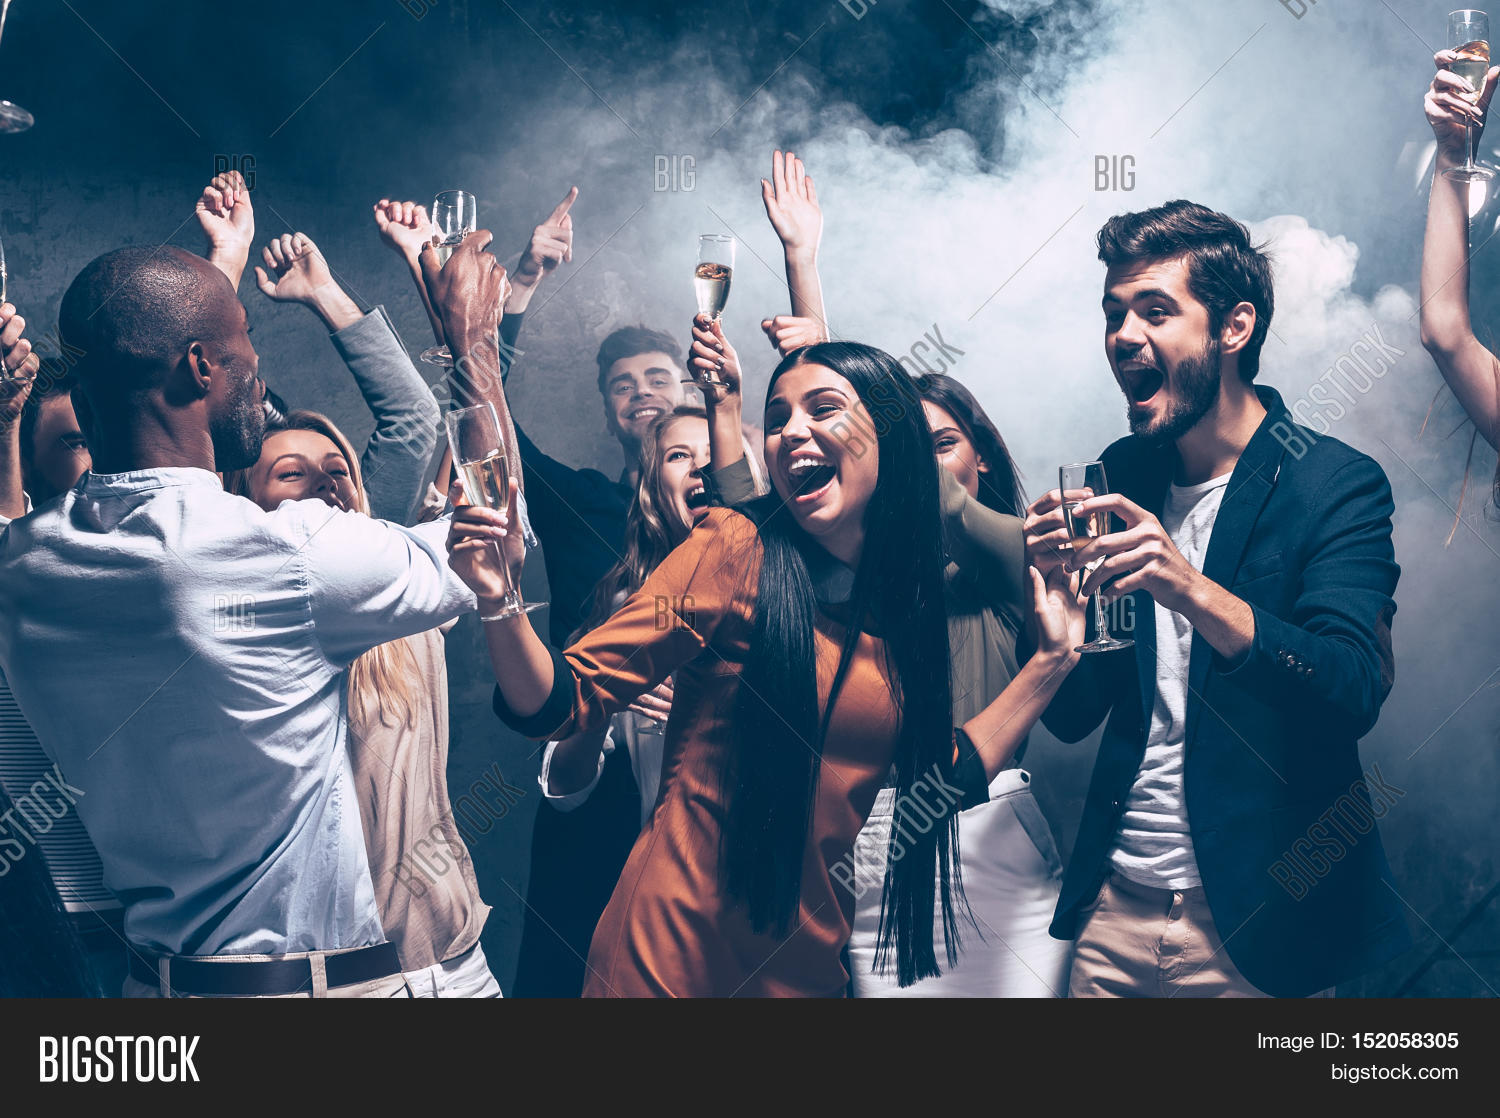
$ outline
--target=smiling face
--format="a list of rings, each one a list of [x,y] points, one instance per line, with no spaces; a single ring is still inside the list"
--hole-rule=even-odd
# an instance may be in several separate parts
[[[1110,267],[1106,275],[1104,300],[1106,353],[1117,381],[1127,400],[1127,415],[1133,434],[1157,441],[1172,441],[1182,436],[1208,414],[1219,398],[1221,377],[1218,343],[1211,333],[1208,310],[1190,294],[1187,260],[1124,263]]]
[[[864,514],[878,481],[878,452],[871,438],[850,438],[851,431],[869,432],[871,424],[851,382],[821,364],[800,364],[778,377],[765,409],[765,457],[772,484],[802,528],[834,556],[851,565],[857,561],[864,537]]]
[[[607,421],[611,433],[630,449],[638,447],[651,422],[684,401],[683,382],[685,373],[668,355],[657,351],[615,360],[605,378],[603,392]]]
[[[264,509],[270,512],[287,500],[320,499],[331,506],[345,510],[358,508],[358,499],[350,465],[336,444],[326,436],[315,431],[301,430],[280,430],[265,437],[261,456],[249,474],[250,497]]]
[[[702,475],[710,461],[708,421],[702,418],[686,416],[667,421],[657,437],[658,471],[658,492],[662,506],[662,513],[675,545],[685,539],[689,531],[708,515],[710,507]]]
[[[972,498],[978,498],[980,475],[989,473],[990,467],[976,449],[970,437],[956,418],[946,409],[934,403],[923,400],[923,409],[933,434],[933,446],[939,465],[955,476]]]

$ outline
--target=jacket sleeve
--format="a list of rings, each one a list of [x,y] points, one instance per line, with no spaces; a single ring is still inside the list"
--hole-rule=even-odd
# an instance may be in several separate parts
[[[613,715],[714,644],[719,627],[734,615],[748,619],[759,569],[760,548],[757,530],[748,519],[727,509],[714,509],[660,565],[611,617],[562,652],[552,651],[554,676],[552,690],[538,713],[523,719],[510,710],[498,686],[494,695],[494,712],[508,725],[529,738],[561,738],[600,727]]]
[[[437,443],[440,414],[435,397],[411,361],[383,306],[377,306],[356,322],[330,335],[332,342],[348,368],[376,422],[362,455],[360,466],[373,517],[405,525],[426,485],[426,470]]]
[[[1020,518],[994,511],[972,497],[949,471],[939,468],[941,513],[945,542],[951,557],[963,573],[977,580],[985,589],[990,604],[1008,614],[1018,626],[1024,618],[1028,592],[1024,524]]]
[[[720,470],[709,468],[702,472],[711,503],[728,507],[734,507],[759,497],[748,455]]]
[[[1375,461],[1363,456],[1335,470],[1309,508],[1306,522],[1312,537],[1304,551],[1298,592],[1289,617],[1280,617],[1252,603],[1256,629],[1251,647],[1234,664],[1216,656],[1223,678],[1245,688],[1261,700],[1283,706],[1292,703],[1309,716],[1323,719],[1332,731],[1361,737],[1374,726],[1381,706],[1394,684],[1394,665],[1391,625],[1396,606],[1393,598],[1400,571],[1394,557],[1392,538],[1393,497],[1383,470]]]

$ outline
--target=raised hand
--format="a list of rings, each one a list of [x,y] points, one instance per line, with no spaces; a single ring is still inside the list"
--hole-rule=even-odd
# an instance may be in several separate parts
[[[1035,566],[1027,568],[1031,591],[1031,607],[1027,621],[1028,633],[1038,652],[1068,657],[1086,639],[1086,598],[1079,593],[1076,580],[1064,569],[1056,568],[1045,576]]]
[[[265,267],[257,266],[255,270],[257,285],[264,294],[273,300],[312,303],[334,283],[326,262],[312,240],[300,232],[272,239],[263,250],[262,254]]]
[[[503,553],[511,579],[519,579],[526,551],[517,513],[518,483],[513,476],[509,481],[506,509],[502,511],[468,504],[461,481],[453,481],[449,494],[454,510],[446,545],[450,556],[450,566],[479,599],[481,614],[494,612],[491,607],[505,601],[513,585],[499,559]]]
[[[1475,91],[1467,81],[1447,68],[1457,57],[1455,51],[1445,50],[1434,54],[1434,61],[1438,68],[1424,99],[1424,111],[1437,140],[1440,152],[1449,158],[1461,161],[1466,157],[1466,121],[1476,144],[1483,131],[1487,110],[1495,90],[1500,67],[1492,67],[1488,72],[1476,103],[1471,99]]]
[[[468,354],[477,345],[494,346],[502,306],[509,292],[506,270],[496,257],[485,251],[494,238],[489,230],[478,230],[467,235],[444,264],[440,265],[431,245],[425,246],[419,258],[427,291],[444,330],[447,342],[455,358]]]
[[[724,335],[721,323],[700,314],[694,317],[692,331],[694,340],[689,354],[688,369],[710,406],[731,402],[738,407],[740,401],[742,374],[736,351]],[[716,373],[721,383],[717,384],[707,378]]]
[[[362,317],[358,307],[334,280],[325,259],[310,238],[300,232],[273,238],[264,248],[262,254],[264,265],[255,267],[256,286],[268,297],[277,301],[302,303],[314,311],[332,331],[344,328]]]
[[[506,310],[515,314],[524,309],[535,287],[562,263],[572,261],[573,223],[569,212],[579,193],[575,185],[558,204],[544,222],[535,228],[511,279],[512,291]]]
[[[237,288],[254,239],[255,225],[250,193],[238,171],[230,171],[215,176],[204,189],[195,207],[195,217],[208,242],[208,258]]]
[[[1026,556],[1029,564],[1048,576],[1072,558],[1072,538],[1067,528],[1063,507],[1063,495],[1059,489],[1053,489],[1046,492],[1027,507],[1023,525]],[[1091,489],[1068,490],[1066,497],[1069,501],[1076,502],[1093,496]]]
[[[394,201],[382,199],[373,207],[375,220],[382,241],[415,267],[422,247],[431,240],[433,233],[431,222],[425,206],[411,201]]]
[[[788,315],[778,315],[761,321],[761,327],[768,339],[781,356],[785,356],[793,350],[829,340],[823,324],[811,318]]]
[[[761,179],[763,201],[769,218],[787,253],[816,254],[822,234],[823,220],[813,180],[806,173],[802,162],[791,152],[784,154],[778,150],[773,153],[772,176],[770,180]]]

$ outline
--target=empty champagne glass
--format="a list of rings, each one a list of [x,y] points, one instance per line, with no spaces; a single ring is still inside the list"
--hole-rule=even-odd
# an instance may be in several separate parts
[[[460,190],[447,190],[436,194],[432,207],[431,222],[437,242],[434,249],[440,265],[444,265],[465,236],[477,230],[477,202],[473,194]],[[420,356],[425,363],[449,367],[454,363],[447,345],[429,347]]]
[[[734,236],[723,234],[706,234],[700,236],[698,258],[694,274],[694,286],[699,313],[712,321],[719,319],[726,304],[730,289],[735,258],[736,242]],[[685,379],[684,384],[718,384],[723,383],[713,370],[705,370],[700,378]]]
[[[445,419],[454,465],[461,479],[466,499],[476,505],[498,510],[505,510],[508,494],[509,470],[502,433],[493,405],[487,402],[476,406],[454,409]],[[541,608],[546,602],[523,602],[511,576],[509,566],[498,541],[493,541],[507,589],[499,609],[480,618],[489,621],[514,616]],[[521,526],[513,523],[509,531],[520,532]]]
[[[1085,497],[1076,496],[1078,491],[1086,491],[1088,496],[1101,496],[1109,492],[1103,464],[1096,461],[1063,465],[1060,469],[1060,491],[1065,522],[1074,547],[1080,545],[1089,539],[1106,534],[1110,528],[1111,513],[1101,511],[1081,516],[1078,511]],[[1133,640],[1119,640],[1110,636],[1103,604],[1097,589],[1091,596],[1093,614],[1095,622],[1095,639],[1077,647],[1075,651],[1086,653],[1109,651],[1133,646]],[[1080,579],[1084,579],[1104,561],[1100,558],[1088,564]]]
[[[1468,80],[1475,90],[1472,94],[1459,95],[1476,104],[1483,90],[1490,65],[1488,15],[1480,10],[1464,9],[1451,12],[1448,18],[1448,48],[1458,55],[1448,69]],[[1449,169],[1446,174],[1450,177],[1467,182],[1487,180],[1494,176],[1494,170],[1475,163],[1473,156],[1474,143],[1471,124],[1465,121],[1465,162],[1463,166]]]

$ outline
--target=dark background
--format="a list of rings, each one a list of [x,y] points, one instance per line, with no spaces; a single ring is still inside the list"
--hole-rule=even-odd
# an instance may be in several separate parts
[[[731,230],[742,244],[726,326],[746,357],[752,413],[772,358],[754,323],[787,308],[776,241],[762,214],[757,183],[775,146],[797,150],[818,182],[827,218],[822,269],[834,331],[902,353],[935,326],[963,352],[951,371],[972,386],[1012,446],[1034,494],[1052,483],[1057,463],[1092,454],[1123,431],[1122,407],[1100,352],[1099,277],[1090,238],[1107,215],[1185,195],[1235,214],[1269,240],[1278,268],[1277,310],[1261,376],[1293,401],[1373,328],[1402,355],[1338,415],[1314,407],[1333,433],[1382,461],[1398,496],[1398,684],[1362,755],[1405,793],[1381,824],[1418,948],[1341,994],[1494,995],[1500,983],[1495,804],[1500,536],[1485,505],[1494,454],[1475,451],[1472,483],[1459,507],[1471,433],[1416,340],[1415,298],[1429,141],[1420,103],[1447,9],[1433,4],[966,0],[564,4],[387,0],[253,4],[18,0],[0,42],[0,93],[37,114],[32,132],[0,138],[0,220],[14,301],[42,335],[71,276],[94,255],[124,243],[199,245],[191,210],[199,189],[224,162],[253,170],[258,239],[297,229],[311,235],[361,305],[386,304],[414,353],[430,343],[405,272],[376,239],[369,205],[382,196],[419,199],[456,185],[475,192],[498,255],[515,259],[531,227],[577,182],[575,258],[533,300],[511,391],[516,413],[536,442],[569,463],[620,470],[594,387],[594,349],[610,328],[638,320],[686,334],[695,233]],[[528,795],[471,846],[492,914],[483,943],[503,987],[513,976],[537,794],[535,746],[504,731],[487,709],[491,683],[476,624],[466,618],[449,637],[453,708],[451,786],[455,800],[494,763]],[[248,274],[242,286],[265,378],[288,402],[329,412],[358,442],[372,426],[357,393],[311,315],[261,298]],[[1027,759],[1065,854],[1071,845],[1095,744],[1062,747],[1038,731]],[[1492,251],[1478,250],[1475,309],[1482,337],[1500,285]],[[1098,158],[1124,155],[1135,178],[1097,178]],[[1497,216],[1485,199],[1474,240],[1487,243]],[[536,562],[527,589],[545,594]]]

